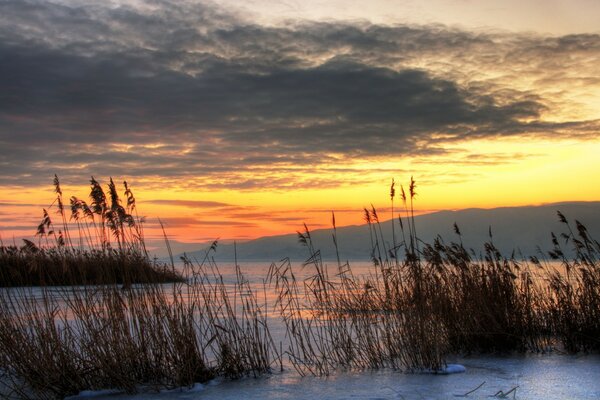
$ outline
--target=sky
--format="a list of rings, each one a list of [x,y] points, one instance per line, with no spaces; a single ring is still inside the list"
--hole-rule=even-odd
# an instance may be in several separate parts
[[[127,181],[135,193],[139,212],[147,217],[148,236],[159,236],[157,217],[162,217],[170,237],[183,242],[205,242],[216,238],[241,240],[296,231],[305,223],[312,228],[330,227],[332,210],[338,225],[362,224],[362,207],[375,205],[386,219],[390,212],[389,186],[392,179],[406,186],[413,176],[417,183],[417,212],[476,207],[492,207],[600,200],[600,24],[600,2],[593,0],[485,0],[373,1],[327,0],[173,1],[1,0],[0,7],[0,236],[5,241],[31,236],[54,195],[51,179],[58,174],[66,197],[87,198],[91,175],[105,185],[111,176],[117,182]]]

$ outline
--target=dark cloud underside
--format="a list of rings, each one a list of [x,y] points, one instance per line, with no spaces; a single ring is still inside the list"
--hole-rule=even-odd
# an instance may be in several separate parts
[[[298,171],[345,158],[444,154],[444,144],[467,139],[529,134],[556,137],[573,133],[586,137],[597,135],[597,121],[550,122],[541,117],[552,105],[540,94],[503,87],[484,81],[458,80],[461,63],[506,63],[521,69],[556,57],[585,54],[588,60],[599,59],[600,39],[596,34],[554,38],[493,36],[433,27],[385,27],[342,24],[303,24],[286,28],[270,28],[253,25],[204,5],[155,1],[144,7],[73,7],[33,1],[0,2],[0,168],[0,184],[18,185],[45,182],[55,172],[67,179],[93,174],[146,177],[160,176],[165,179],[206,178],[206,186],[220,187],[286,186],[284,182],[264,171],[274,167]],[[456,61],[455,73],[441,76],[432,69],[413,67],[415,59],[434,60]],[[240,171],[254,174],[253,179],[235,180]]]

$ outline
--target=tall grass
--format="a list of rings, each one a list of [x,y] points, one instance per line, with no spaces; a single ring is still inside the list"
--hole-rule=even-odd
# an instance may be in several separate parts
[[[544,352],[554,350],[572,352],[600,350],[600,244],[590,236],[583,224],[577,221],[574,231],[564,216],[558,213],[568,232],[560,236],[575,249],[576,257],[569,261],[552,233],[554,248],[548,256],[561,262],[560,268],[537,257],[524,260],[503,256],[495,246],[490,228],[489,239],[481,253],[464,247],[459,226],[454,225],[457,241],[446,243],[439,237],[432,243],[424,243],[418,238],[413,203],[416,193],[416,183],[412,178],[408,190],[400,189],[404,210],[398,213],[398,231],[393,227],[391,244],[384,236],[379,217],[374,207],[364,210],[371,243],[372,273],[364,278],[353,274],[350,264],[340,262],[334,217],[333,241],[336,248],[337,264],[331,273],[323,261],[308,229],[298,233],[300,243],[307,247],[309,256],[303,267],[312,271],[304,281],[297,280],[289,260],[271,266],[268,279],[278,292],[278,306],[291,340],[286,353],[294,367],[302,374],[328,375],[337,368],[373,368],[390,367],[407,371],[442,371],[448,354],[482,352]],[[395,189],[393,181],[390,191],[393,216]]]
[[[548,312],[555,325],[555,331],[568,351],[600,351],[600,243],[590,236],[585,226],[580,221],[575,221],[575,231],[564,215],[558,212],[559,219],[564,225],[567,231],[560,235],[566,244],[570,244],[575,251],[576,255],[574,259],[567,259],[556,235],[551,235],[554,247],[550,254],[553,260],[560,262],[560,270],[554,269],[549,272],[548,305]]]
[[[0,286],[70,285],[116,283],[127,284],[149,282],[165,282],[181,280],[181,276],[169,265],[149,258],[144,239],[143,218],[138,217],[135,197],[127,182],[123,182],[125,201],[121,200],[115,182],[110,178],[106,193],[100,184],[92,177],[90,183],[89,203],[74,196],[70,198],[70,207],[66,208],[59,179],[55,174],[54,183],[54,190],[56,197],[50,207],[43,210],[43,216],[35,234],[38,243],[25,239],[22,246],[0,246]]]
[[[241,271],[237,270],[237,281],[231,285],[225,283],[215,264],[208,258],[201,262],[183,258],[190,282],[161,285],[155,283],[121,288],[114,285],[73,287],[58,289],[43,287],[38,289],[24,288],[3,289],[0,293],[0,359],[3,376],[0,383],[6,386],[4,393],[20,398],[60,398],[78,393],[83,390],[113,388],[133,393],[144,387],[151,389],[175,388],[209,380],[217,376],[236,378],[246,375],[269,372],[278,355],[266,324],[266,310],[259,306],[256,293],[251,290]]]

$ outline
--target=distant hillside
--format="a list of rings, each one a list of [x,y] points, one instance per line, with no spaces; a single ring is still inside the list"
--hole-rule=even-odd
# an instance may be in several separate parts
[[[561,211],[572,224],[574,229],[576,219],[584,223],[593,237],[600,240],[600,202],[572,202],[539,206],[509,207],[490,209],[468,209],[457,211],[442,211],[415,217],[418,237],[429,244],[438,234],[447,242],[458,240],[452,226],[456,222],[460,229],[465,247],[472,248],[477,252],[482,251],[483,245],[489,238],[488,232],[491,226],[494,244],[508,257],[514,251],[519,251],[526,256],[538,254],[538,247],[545,251],[551,249],[550,232],[558,233],[566,231],[565,226],[558,221],[557,210]],[[293,234],[265,237],[237,244],[237,256],[239,261],[276,261],[285,257],[300,261],[307,257],[307,250],[298,241],[297,233]],[[370,256],[371,244],[367,225],[338,227],[338,241],[341,257],[345,260],[367,260]],[[311,232],[316,247],[320,249],[325,259],[335,259],[335,251],[333,246],[331,229],[321,229]],[[234,250],[232,244],[219,244],[215,257],[219,261],[230,261],[234,259]],[[391,220],[380,224],[388,243],[392,241]],[[202,249],[188,254],[198,257],[204,253]],[[399,227],[396,219],[396,232],[399,237]]]

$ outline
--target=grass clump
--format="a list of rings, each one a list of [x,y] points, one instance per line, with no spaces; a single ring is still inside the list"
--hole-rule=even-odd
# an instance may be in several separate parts
[[[117,389],[129,393],[145,390],[170,389],[207,381],[217,376],[232,378],[269,372],[277,354],[266,323],[266,311],[258,305],[256,294],[251,290],[239,269],[236,283],[226,284],[214,263],[207,258],[202,263],[184,258],[189,282],[162,285],[154,283],[121,288],[114,285],[53,288],[13,288],[0,291],[0,361],[3,374],[0,384],[5,386],[4,395],[20,398],[60,398],[86,390]]]
[[[75,197],[70,197],[70,208],[65,207],[59,179],[55,176],[54,183],[55,199],[49,208],[43,210],[43,216],[36,232],[37,244],[25,238],[22,246],[0,244],[0,286],[80,285],[85,284],[101,284],[116,283],[128,285],[133,283],[166,282],[180,281],[184,278],[175,271],[172,264],[162,263],[149,257],[144,240],[143,221],[137,214],[135,197],[127,182],[123,182],[126,201],[124,206],[112,177],[108,183],[108,196],[100,184],[92,177],[90,183],[90,203]],[[51,213],[55,207],[59,222],[54,222]]]
[[[575,221],[575,230],[564,215],[558,212],[559,219],[565,226],[567,232],[560,235],[565,242],[573,247],[576,255],[574,259],[567,259],[556,235],[552,234],[553,249],[550,253],[551,258],[559,263],[560,267],[552,269],[549,274],[548,297],[548,313],[554,324],[554,329],[567,350],[571,352],[583,351],[599,352],[600,346],[600,243],[591,237],[585,226],[580,221]]]
[[[303,266],[312,271],[306,279],[298,281],[288,260],[271,266],[269,280],[278,293],[278,303],[290,340],[286,355],[301,374],[327,375],[338,368],[376,368],[389,367],[406,371],[443,371],[448,354],[482,353],[545,352],[555,349],[570,352],[600,351],[600,244],[590,236],[583,224],[577,221],[574,231],[562,214],[558,214],[568,231],[561,237],[576,250],[574,259],[565,258],[556,236],[552,234],[554,249],[548,253],[554,264],[532,256],[529,260],[517,260],[513,255],[505,258],[495,246],[490,228],[489,239],[480,255],[464,247],[459,226],[454,226],[459,241],[446,243],[439,237],[432,243],[424,243],[418,238],[413,206],[417,189],[412,178],[408,190],[400,189],[404,209],[396,213],[398,229],[392,228],[392,243],[385,239],[376,208],[364,209],[371,242],[373,269],[369,276],[355,276],[348,262],[342,263],[338,252],[335,272],[330,272],[313,242],[309,229],[298,233],[300,242],[309,249],[309,257]],[[395,189],[393,181],[390,192],[393,210]],[[338,249],[334,216],[333,242]]]

